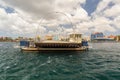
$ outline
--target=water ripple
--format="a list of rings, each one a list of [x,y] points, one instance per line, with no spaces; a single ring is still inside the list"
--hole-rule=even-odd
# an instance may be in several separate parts
[[[72,80],[119,80],[120,78],[120,43],[92,43],[92,48],[89,50],[91,51],[79,52],[80,51],[74,52],[28,52],[22,52],[18,49],[13,47],[10,47],[16,45],[16,43],[11,43],[5,42],[7,43],[0,43],[0,80],[2,79],[5,80],[69,80],[67,79]]]

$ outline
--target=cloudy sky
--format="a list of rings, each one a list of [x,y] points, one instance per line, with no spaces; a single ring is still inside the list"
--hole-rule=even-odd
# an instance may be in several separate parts
[[[37,34],[43,35],[41,34],[67,34],[75,32],[76,33],[81,33],[85,35],[90,35],[90,33],[95,32],[102,32],[106,35],[112,34],[115,35],[119,35],[120,33],[120,0],[0,0],[0,36],[8,36],[12,37],[23,36],[33,37]]]

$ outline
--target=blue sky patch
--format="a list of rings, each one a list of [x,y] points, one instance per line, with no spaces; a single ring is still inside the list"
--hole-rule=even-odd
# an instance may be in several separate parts
[[[5,7],[1,5],[0,4],[0,8],[2,8],[8,13],[14,13],[15,11],[13,8],[9,7]]]
[[[91,16],[91,14],[96,10],[98,3],[102,0],[86,0],[86,4],[85,4],[81,6],[87,11],[89,16]]]
[[[8,13],[14,13],[16,11],[12,8],[8,7],[4,9],[6,10],[5,11]]]
[[[116,4],[112,2],[111,1],[108,5],[110,8],[110,6],[114,6]]]

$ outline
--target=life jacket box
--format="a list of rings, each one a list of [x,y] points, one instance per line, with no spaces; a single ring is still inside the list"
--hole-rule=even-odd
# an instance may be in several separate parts
[[[25,40],[21,41],[20,42],[20,46],[30,47],[29,46],[29,41],[23,41]]]
[[[82,46],[88,46],[88,42],[86,41],[82,41]]]

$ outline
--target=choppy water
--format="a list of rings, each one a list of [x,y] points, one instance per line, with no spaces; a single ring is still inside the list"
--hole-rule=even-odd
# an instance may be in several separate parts
[[[92,49],[91,49],[88,51],[78,52],[80,51],[74,52],[66,52],[68,51],[62,52],[22,52],[18,49],[13,47],[17,43],[0,43],[0,80],[120,80],[120,43],[92,43]]]

